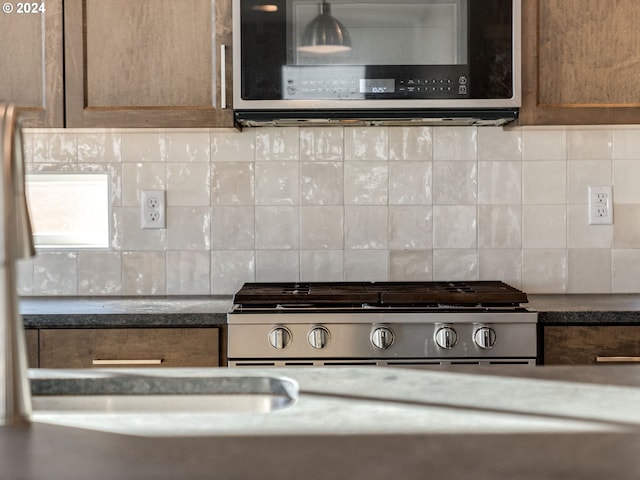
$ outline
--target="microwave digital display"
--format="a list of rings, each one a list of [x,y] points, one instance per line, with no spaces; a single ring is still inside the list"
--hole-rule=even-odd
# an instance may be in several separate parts
[[[394,79],[360,79],[359,86],[359,93],[370,93],[375,94],[394,93],[395,91],[395,83]]]

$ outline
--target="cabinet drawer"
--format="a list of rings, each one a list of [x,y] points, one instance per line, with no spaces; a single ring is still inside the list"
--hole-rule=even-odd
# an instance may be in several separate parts
[[[613,362],[627,362],[640,361],[640,326],[547,326],[543,328],[544,356],[543,362],[545,365],[558,364],[609,364]]]
[[[134,367],[211,367],[219,365],[219,334],[216,328],[138,328],[132,329],[48,329],[40,330],[40,368],[91,368]]]

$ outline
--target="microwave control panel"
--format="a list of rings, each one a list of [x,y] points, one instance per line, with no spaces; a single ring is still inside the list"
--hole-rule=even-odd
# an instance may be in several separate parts
[[[443,99],[470,98],[470,83],[467,65],[427,66],[410,67],[404,66],[365,66],[343,65],[287,65],[282,68],[283,99],[300,100],[379,99]]]

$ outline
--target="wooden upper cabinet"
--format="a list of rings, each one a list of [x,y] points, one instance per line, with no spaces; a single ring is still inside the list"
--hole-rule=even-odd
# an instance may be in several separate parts
[[[0,29],[2,42],[0,48],[0,101],[15,103],[20,109],[24,127],[64,127],[63,53],[62,0],[41,0],[36,3],[37,9],[32,12],[33,3],[6,2],[14,9],[9,13],[0,13]]]
[[[233,126],[231,82],[231,0],[64,0],[64,11],[66,86],[66,126],[71,127],[206,127]],[[226,89],[221,93],[221,75],[225,75]],[[223,62],[223,47],[227,61]],[[220,107],[226,100],[226,108]]]
[[[520,125],[543,124],[611,124],[640,123],[640,2],[635,0],[523,0],[523,103],[520,115]]]

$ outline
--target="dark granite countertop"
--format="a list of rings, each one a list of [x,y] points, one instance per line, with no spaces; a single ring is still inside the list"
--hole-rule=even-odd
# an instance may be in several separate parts
[[[556,324],[560,323],[569,324],[613,324],[640,323],[640,295],[636,294],[574,294],[570,295],[530,294],[528,306],[539,311],[539,324]]]
[[[216,296],[173,296],[169,297],[21,297],[20,302],[20,310],[26,328],[74,328],[97,327],[136,327],[213,326],[226,324],[226,313],[232,305],[232,297]]]
[[[231,296],[168,296],[164,297],[23,297],[20,301],[20,308],[26,328],[62,328],[184,326],[209,326],[226,324],[226,314],[232,304]],[[530,294],[527,306],[539,312],[539,324],[576,323],[611,324],[640,323],[640,294]]]

